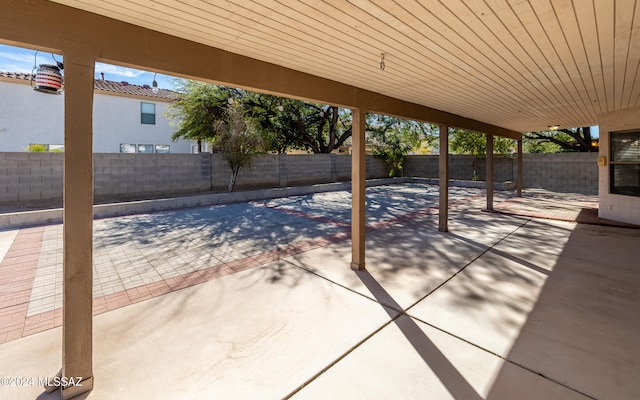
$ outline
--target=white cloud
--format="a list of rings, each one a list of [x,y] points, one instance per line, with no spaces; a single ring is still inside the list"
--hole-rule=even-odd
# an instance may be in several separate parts
[[[101,63],[96,63],[95,70],[97,75],[104,73],[106,79],[115,80],[114,76],[117,77],[132,78],[136,78],[148,72],[143,71],[114,65]]]
[[[13,53],[4,51],[0,51],[0,70],[8,72],[20,72],[29,73],[33,70],[34,56],[35,55],[31,54]]]
[[[32,50],[9,46],[0,45],[0,71],[11,72],[16,72],[31,73],[34,67],[34,56],[36,64],[53,64],[54,62],[51,54],[44,52],[38,52],[36,58],[36,51]],[[61,56],[56,55],[57,60],[62,60]]]

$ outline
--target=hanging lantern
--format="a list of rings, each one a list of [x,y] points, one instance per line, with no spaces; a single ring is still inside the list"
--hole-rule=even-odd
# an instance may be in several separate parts
[[[44,93],[55,94],[60,94],[62,90],[63,78],[60,67],[58,65],[46,64],[40,64],[35,75],[35,83],[34,90]]]

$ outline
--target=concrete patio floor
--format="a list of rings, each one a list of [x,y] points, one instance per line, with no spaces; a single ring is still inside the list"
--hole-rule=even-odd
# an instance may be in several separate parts
[[[88,399],[262,398],[433,399],[640,399],[640,344],[637,333],[640,328],[640,230],[478,212],[485,205],[481,189],[451,190],[450,233],[437,232],[437,189],[415,184],[368,189],[367,271],[350,271],[349,194],[344,192],[118,218],[96,221],[96,249],[112,257],[97,270],[101,257],[95,259],[94,273],[103,291],[102,276],[117,276],[122,287],[109,294],[94,292],[94,298],[116,295],[111,307],[94,311],[94,388]],[[50,329],[21,334],[0,345],[0,377],[34,377],[36,385],[0,387],[0,399],[59,398],[59,392],[46,395],[36,380],[56,373],[61,363],[61,327],[56,327],[56,290],[53,284],[51,310],[42,309],[30,317],[52,313]],[[57,254],[55,226],[42,227],[39,256]],[[27,232],[0,232],[0,243],[18,242]],[[137,288],[163,283],[169,289],[145,296]],[[3,264],[17,250],[5,245]],[[38,269],[49,267],[36,261],[32,283],[38,280]],[[27,319],[33,294],[22,305]],[[510,201],[498,194],[497,205]],[[122,275],[133,264],[137,272]]]

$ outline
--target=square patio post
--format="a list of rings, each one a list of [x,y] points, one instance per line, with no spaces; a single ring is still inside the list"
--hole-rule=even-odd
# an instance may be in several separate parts
[[[494,189],[493,184],[494,180],[493,161],[494,138],[492,134],[487,134],[486,141],[486,198],[487,202],[486,209],[488,211],[493,211],[493,201]]]
[[[365,270],[365,244],[366,224],[365,220],[366,198],[366,181],[365,134],[365,118],[366,114],[363,109],[352,109],[352,214],[351,228],[352,238],[352,257],[351,268],[355,270]]]
[[[439,125],[439,145],[440,149],[439,158],[439,231],[444,232],[448,232],[448,182],[449,178],[448,161],[449,152],[448,149],[448,131],[449,127],[446,125]]]
[[[517,197],[522,197],[523,181],[523,140],[522,138],[517,141],[517,170],[516,187],[516,191]]]
[[[92,358],[92,303],[93,275],[92,260],[93,212],[92,141],[92,111],[94,87],[94,55],[89,51],[75,46],[64,51],[65,81],[64,103],[65,107],[64,150],[64,183],[63,196],[64,200],[63,221],[63,319],[62,373],[63,377],[82,377],[81,386],[71,386],[63,387],[62,394],[64,400],[93,389]]]

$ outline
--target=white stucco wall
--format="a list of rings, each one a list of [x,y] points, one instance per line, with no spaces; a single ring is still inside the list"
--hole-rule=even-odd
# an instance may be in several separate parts
[[[25,151],[26,147],[32,143],[39,143],[62,144],[64,135],[63,115],[64,99],[62,95],[53,95],[38,93],[30,87],[29,82],[19,83],[0,81],[0,151],[17,152]]]
[[[163,116],[169,103],[156,101],[152,99],[133,98],[95,93],[94,98],[94,133],[93,144],[94,152],[108,152],[113,153],[120,152],[120,143],[138,144],[169,145],[171,153],[191,153],[191,147],[189,142],[183,140],[172,143],[171,136],[175,130],[169,125],[169,120]],[[156,104],[156,125],[141,124],[141,102]]]
[[[604,114],[599,117],[600,136],[599,153],[599,157],[606,157],[607,163],[607,167],[599,167],[599,216],[602,218],[631,223],[640,225],[640,197],[636,196],[629,196],[614,194],[610,194],[610,158],[609,133],[612,132],[636,129],[640,129],[640,108],[636,108]]]
[[[93,124],[94,128],[93,146],[94,152],[105,152],[116,153],[120,152],[120,143],[163,145],[170,145],[170,153],[191,153],[191,141],[180,140],[174,143],[170,137],[175,130],[164,116],[168,103],[151,98],[135,98],[97,93],[94,96]],[[28,145],[33,143],[48,144],[64,144],[64,94],[60,95],[42,94],[31,89],[29,82],[0,80],[0,152],[24,152]],[[142,124],[140,120],[140,102],[156,103],[156,125]]]

